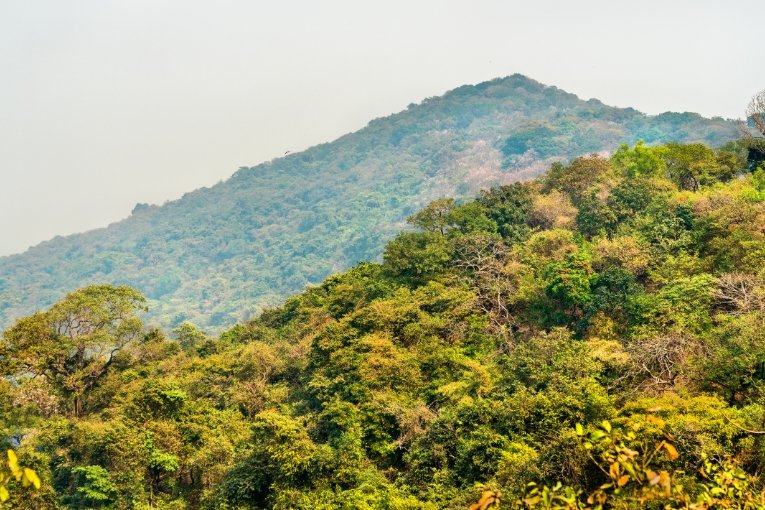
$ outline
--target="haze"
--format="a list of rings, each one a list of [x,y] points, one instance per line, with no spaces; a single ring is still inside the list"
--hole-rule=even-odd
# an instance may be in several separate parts
[[[759,39],[765,7],[760,1],[541,2],[473,1],[302,2],[106,0],[4,0],[0,5],[0,248],[0,254],[16,253],[50,237],[101,227],[127,216],[137,202],[161,203],[230,176],[239,166],[249,166],[329,140],[364,126],[366,122],[452,88],[518,72],[586,98],[596,97],[608,104],[634,107],[644,112],[695,111],[707,116],[740,117],[749,98],[765,86],[765,69]]]

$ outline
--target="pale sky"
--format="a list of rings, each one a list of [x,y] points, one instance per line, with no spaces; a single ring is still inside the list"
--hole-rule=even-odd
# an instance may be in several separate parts
[[[0,255],[18,252],[45,239],[103,226],[128,216],[137,202],[161,203],[228,177],[240,166],[249,166],[326,141],[362,127],[369,121],[464,84],[475,83],[518,72],[586,98],[596,97],[613,106],[631,106],[645,112],[694,111],[706,116],[741,117],[749,97],[765,87],[765,58],[761,41],[765,7],[763,0],[559,1],[401,1],[321,0],[305,1],[207,0],[0,0]]]

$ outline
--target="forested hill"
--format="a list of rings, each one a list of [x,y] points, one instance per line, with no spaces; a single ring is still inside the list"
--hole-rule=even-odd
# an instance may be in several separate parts
[[[54,302],[71,290],[97,281],[135,286],[151,299],[152,320],[169,327],[188,320],[204,327],[215,328],[249,316],[258,310],[361,260],[378,259],[385,243],[400,229],[403,218],[434,198],[472,196],[481,189],[538,175],[557,157],[569,158],[584,153],[613,150],[625,142],[701,141],[716,147],[737,136],[734,123],[721,119],[706,119],[691,113],[667,113],[650,117],[635,110],[610,107],[596,100],[584,101],[557,88],[544,85],[518,74],[477,85],[457,88],[440,97],[427,99],[397,114],[371,121],[367,127],[334,141],[251,168],[242,168],[225,182],[189,193],[160,207],[138,204],[129,218],[106,228],[47,241],[19,255],[0,258],[0,326],[9,326],[15,319]]]
[[[551,166],[545,177],[481,191],[477,198],[460,204],[440,198],[408,218],[411,227],[387,243],[381,263],[361,263],[212,338],[184,323],[169,338],[159,329],[145,329],[137,315],[147,304],[139,292],[124,286],[94,285],[73,292],[47,310],[21,319],[0,338],[0,448],[14,448],[20,465],[34,470],[41,483],[36,491],[4,474],[12,498],[0,507],[11,510],[573,510],[765,510],[765,163],[753,164],[741,143],[715,150],[700,144],[621,147],[610,159],[593,154]]]

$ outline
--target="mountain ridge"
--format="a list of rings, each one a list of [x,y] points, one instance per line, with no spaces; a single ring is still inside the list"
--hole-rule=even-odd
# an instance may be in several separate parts
[[[90,233],[106,229],[130,219],[134,214],[150,211],[187,198],[189,195],[211,189],[236,177],[239,172],[252,170],[261,166],[292,157],[315,148],[334,143],[374,125],[377,121],[384,121],[404,113],[410,108],[419,106],[431,100],[442,98],[450,94],[459,92],[462,88],[474,88],[486,83],[500,82],[518,77],[573,97],[578,100],[602,106],[639,114],[647,118],[661,118],[665,116],[690,116],[696,119],[719,120],[736,123],[736,119],[729,119],[721,116],[705,117],[695,112],[686,111],[682,112],[667,111],[656,114],[648,114],[632,107],[618,107],[606,104],[597,98],[584,99],[573,93],[568,92],[553,85],[545,85],[524,75],[516,73],[508,76],[495,78],[475,85],[465,85],[449,90],[442,96],[432,96],[424,99],[419,103],[411,103],[403,110],[372,119],[359,129],[342,135],[328,142],[322,142],[285,156],[280,156],[258,163],[254,167],[242,166],[228,177],[208,186],[204,186],[183,193],[180,197],[166,200],[161,203],[155,203],[137,202],[129,214],[106,225],[82,231],[56,235],[52,238],[43,240],[21,251],[0,256],[0,260],[24,254],[30,250],[62,238]]]
[[[16,318],[56,301],[66,292],[88,283],[105,282],[136,286],[152,298],[153,319],[161,326],[174,326],[186,320],[214,329],[254,315],[258,310],[359,261],[378,258],[385,241],[393,237],[405,217],[433,199],[443,196],[470,197],[480,189],[537,176],[555,159],[573,157],[581,153],[611,151],[624,142],[700,141],[717,146],[736,137],[735,124],[722,118],[706,119],[698,114],[666,112],[652,117],[631,108],[610,107],[595,99],[586,100],[518,74],[471,85],[465,85],[370,122],[358,130],[300,152],[237,170],[231,177],[212,186],[200,188],[161,205],[137,204],[130,216],[101,228],[44,241],[21,253],[0,257],[0,325],[7,326]]]

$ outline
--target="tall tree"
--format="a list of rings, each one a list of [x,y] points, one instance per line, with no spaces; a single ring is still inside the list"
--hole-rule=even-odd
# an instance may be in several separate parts
[[[743,140],[745,145],[748,150],[748,160],[749,168],[753,171],[765,162],[765,89],[754,96],[753,96],[745,111],[745,120],[746,124],[741,124],[741,131],[743,135]],[[760,136],[753,135],[750,126],[749,122],[754,125]]]
[[[144,296],[138,291],[126,286],[94,285],[74,291],[47,310],[19,320],[15,325],[4,333],[2,348],[0,352],[0,369],[4,375],[15,377],[18,381],[41,377],[64,397],[71,399],[74,415],[82,414],[84,394],[95,385],[113,361],[115,354],[141,333],[143,324],[136,313],[146,309]]]
[[[746,110],[746,117],[752,121],[759,132],[765,137],[765,90],[761,91],[752,98]]]

